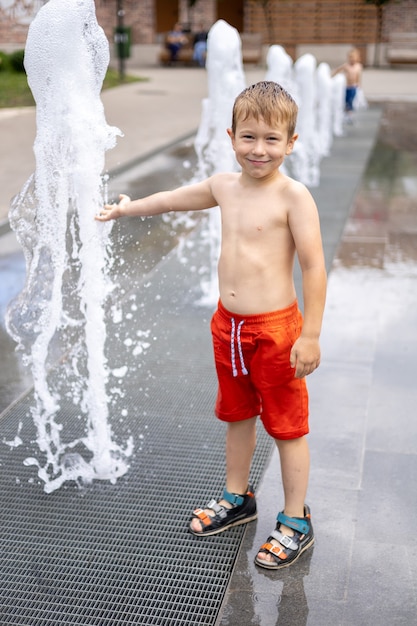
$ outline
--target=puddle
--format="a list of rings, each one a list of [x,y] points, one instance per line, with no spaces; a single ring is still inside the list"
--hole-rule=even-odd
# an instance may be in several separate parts
[[[357,192],[336,256],[335,265],[347,268],[364,267],[383,269],[392,272],[393,266],[397,265],[396,271],[416,272],[417,250],[417,104],[395,104],[391,103],[385,107],[377,140],[369,160],[367,168]]]

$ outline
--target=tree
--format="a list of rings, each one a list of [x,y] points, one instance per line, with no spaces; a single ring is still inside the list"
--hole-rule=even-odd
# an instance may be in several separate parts
[[[371,4],[375,5],[376,9],[377,26],[376,27],[376,36],[374,58],[374,66],[379,66],[379,55],[380,45],[382,41],[383,26],[384,18],[384,5],[388,4],[392,0],[365,0],[365,4]]]

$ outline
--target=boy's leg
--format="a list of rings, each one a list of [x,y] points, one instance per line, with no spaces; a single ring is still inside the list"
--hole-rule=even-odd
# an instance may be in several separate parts
[[[227,428],[226,443],[226,489],[231,493],[243,494],[247,491],[251,464],[256,444],[256,417],[250,419],[237,422],[229,423]]]
[[[295,439],[285,440],[275,440],[279,452],[284,493],[284,514],[290,517],[304,517],[304,507],[308,484],[310,462],[308,442],[306,436]],[[264,559],[273,563],[274,559],[271,554],[263,552],[259,552],[257,556],[260,560]],[[280,528],[281,532],[290,536],[294,534],[293,530],[281,524]],[[278,545],[277,541],[273,539],[272,543]]]
[[[226,488],[230,493],[239,494],[245,494],[247,490],[251,463],[256,443],[256,417],[250,419],[232,423],[228,423],[227,427],[226,444]],[[203,528],[202,522],[198,518],[193,518],[190,524],[190,528],[199,533]],[[219,504],[230,509],[232,505],[224,500],[220,500]],[[206,509],[204,513],[213,515],[213,511]]]
[[[304,436],[296,439],[284,440],[276,440],[276,444],[279,452],[285,503],[284,513],[291,517],[304,517],[304,507],[308,485],[310,465],[310,458],[307,437]]]

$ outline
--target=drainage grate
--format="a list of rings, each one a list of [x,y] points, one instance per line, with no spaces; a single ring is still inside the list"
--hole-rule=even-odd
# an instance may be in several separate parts
[[[45,494],[33,467],[23,467],[23,459],[36,453],[33,426],[29,414],[32,398],[30,393],[4,414],[0,424],[0,441],[13,441],[20,421],[23,445],[13,448],[0,444],[0,486],[2,503],[0,511],[0,623],[38,626],[74,624],[86,626],[123,625],[213,625],[217,618],[244,532],[244,527],[234,528],[216,537],[196,538],[187,531],[190,510],[221,494],[224,478],[224,425],[213,417],[213,405],[216,388],[209,332],[209,311],[194,304],[198,289],[197,278],[172,254],[155,269],[152,282],[131,320],[126,319],[123,332],[127,335],[151,326],[154,338],[146,355],[133,357],[121,352],[121,330],[109,345],[109,362],[114,367],[127,362],[130,367],[124,382],[125,394],[112,409],[112,416],[119,416],[124,409],[128,415],[122,421],[117,417],[112,420],[112,430],[123,441],[131,433],[136,444],[129,471],[115,486],[102,481],[81,489],[69,482],[49,496]],[[256,487],[272,449],[272,443],[260,427],[251,480]],[[79,433],[79,423],[72,406],[62,406],[66,433]]]

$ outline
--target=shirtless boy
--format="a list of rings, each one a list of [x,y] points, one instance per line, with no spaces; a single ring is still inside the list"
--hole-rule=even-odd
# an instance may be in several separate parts
[[[309,475],[308,422],[308,399],[305,377],[316,369],[320,362],[319,338],[325,301],[326,277],[318,213],[313,198],[305,186],[280,172],[280,166],[292,151],[296,140],[297,105],[289,94],[275,82],[260,82],[245,89],[234,101],[232,127],[228,131],[241,173],[218,173],[201,182],[170,191],[159,192],[135,201],[122,194],[118,204],[105,206],[96,219],[102,221],[128,216],[150,216],[172,211],[202,210],[219,205],[222,219],[222,242],[218,267],[220,300],[211,323],[214,351],[219,387],[215,410],[217,417],[227,423],[226,448],[226,486],[220,501],[213,500],[203,509],[195,509],[191,518],[190,531],[197,536],[213,535],[255,519],[257,515],[255,497],[249,485],[250,466],[255,447],[257,415],[261,419],[266,430],[275,441],[279,452],[284,492],[284,510],[278,514],[276,527],[254,559],[257,565],[271,569],[279,569],[292,563],[315,541],[309,508],[305,503]],[[304,321],[297,306],[293,275],[294,256],[297,252],[303,281]]]
[[[360,87],[362,75],[363,67],[362,63],[360,61],[360,53],[358,49],[354,48],[348,54],[347,62],[337,68],[333,71],[333,75],[340,73],[344,73],[346,78],[346,86],[345,107],[346,113],[351,113],[353,110],[353,102],[357,93],[358,87]]]

